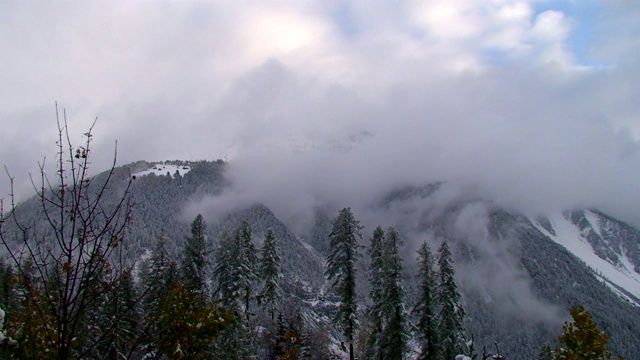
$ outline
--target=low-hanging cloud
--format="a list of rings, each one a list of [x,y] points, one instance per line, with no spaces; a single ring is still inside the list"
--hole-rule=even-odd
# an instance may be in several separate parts
[[[416,74],[413,83],[396,86],[374,102],[363,98],[349,88],[316,85],[273,59],[243,80],[219,112],[245,126],[236,136],[238,151],[230,163],[227,174],[233,185],[230,191],[212,200],[212,204],[230,198],[266,203],[284,218],[324,204],[367,208],[387,192],[402,186],[419,186],[438,181],[456,182],[475,189],[476,195],[514,209],[533,214],[574,207],[600,207],[632,220],[640,198],[637,180],[640,171],[638,144],[630,134],[612,127],[595,96],[599,90],[598,74],[580,73],[564,78],[561,70],[551,67],[515,71],[507,79],[502,72],[459,76],[454,80],[436,81],[423,74]],[[260,105],[246,109],[234,103],[240,93],[251,93],[248,103]],[[251,123],[239,121],[244,116],[253,118]]]
[[[364,209],[385,191],[407,185],[422,185],[436,181],[456,182],[499,204],[532,213],[577,206],[595,206],[639,224],[635,209],[640,202],[638,148],[638,46],[633,30],[639,16],[632,1],[601,5],[602,16],[582,19],[551,2],[461,0],[456,2],[407,0],[372,4],[368,1],[200,3],[158,2],[133,4],[129,2],[92,3],[70,2],[44,6],[21,2],[4,2],[0,46],[13,51],[2,54],[0,72],[3,96],[0,103],[3,138],[0,155],[17,177],[43,156],[55,154],[54,99],[69,110],[70,126],[81,134],[97,115],[94,167],[106,167],[117,137],[120,163],[140,160],[223,158],[231,160],[227,175],[234,183],[230,191],[202,206],[210,208],[257,201],[267,204],[283,217],[293,217],[323,203]],[[596,20],[589,46],[578,51],[572,46],[578,24]]]

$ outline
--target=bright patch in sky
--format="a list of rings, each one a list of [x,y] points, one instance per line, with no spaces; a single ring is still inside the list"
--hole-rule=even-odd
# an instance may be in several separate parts
[[[108,167],[117,138],[119,163],[156,159],[218,159],[233,153],[232,166],[251,168],[239,172],[260,184],[273,182],[272,192],[293,174],[304,174],[299,183],[287,185],[288,190],[351,193],[364,197],[387,187],[441,180],[464,180],[509,205],[537,209],[579,206],[603,207],[630,220],[637,217],[640,198],[640,179],[640,42],[637,35],[640,22],[640,5],[635,0],[459,0],[303,1],[287,2],[266,0],[193,2],[173,1],[36,2],[13,0],[0,2],[0,50],[0,74],[0,158],[15,177],[19,193],[30,194],[28,173],[37,173],[37,161],[55,156],[55,100],[65,109],[74,141],[98,117],[93,145],[94,169]],[[6,182],[0,184],[0,197],[8,192]],[[343,174],[325,178],[330,171]]]

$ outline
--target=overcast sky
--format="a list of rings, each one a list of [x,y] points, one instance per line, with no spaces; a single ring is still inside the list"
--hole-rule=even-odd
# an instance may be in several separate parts
[[[229,176],[235,181],[233,196],[261,201],[280,209],[306,206],[330,197],[349,205],[394,187],[446,180],[464,184],[502,204],[532,212],[575,206],[596,206],[640,224],[640,4],[635,0],[552,0],[234,1],[20,1],[0,1],[0,163],[7,165],[21,188],[42,157],[55,155],[55,101],[66,111],[74,137],[86,130],[96,116],[94,152],[96,168],[105,168],[117,139],[120,164],[143,160],[224,158],[231,161]],[[1,182],[2,195],[8,192],[5,180]]]

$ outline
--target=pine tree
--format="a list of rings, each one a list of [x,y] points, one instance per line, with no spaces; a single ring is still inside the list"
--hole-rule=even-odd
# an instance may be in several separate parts
[[[9,325],[5,326],[5,319],[7,315],[11,316],[14,312],[18,310],[18,296],[16,292],[16,280],[10,265],[5,264],[4,261],[0,261],[0,358],[9,358],[15,349],[16,343],[11,337],[15,331]]]
[[[384,231],[379,225],[374,231],[371,240],[370,250],[371,262],[369,269],[369,274],[371,286],[370,295],[372,304],[368,311],[368,315],[370,319],[370,332],[365,353],[366,358],[371,359],[382,359],[380,351],[380,337],[382,332],[384,311],[383,311],[385,296],[385,271],[384,246],[385,236]]]
[[[407,317],[404,305],[405,292],[402,286],[401,279],[401,275],[403,270],[402,261],[398,249],[401,244],[400,236],[395,228],[391,227],[387,230],[387,234],[383,251],[385,263],[384,270],[384,281],[386,290],[384,294],[383,309],[383,326],[380,338],[380,354],[382,359],[403,359],[409,351],[408,345],[409,335],[407,328]]]
[[[196,294],[204,298],[206,294],[206,280],[207,276],[205,272],[206,266],[206,254],[205,250],[206,236],[206,224],[203,218],[199,213],[191,224],[191,236],[187,240],[182,261],[182,275],[185,281],[185,286],[191,293]]]
[[[0,261],[0,307],[6,312],[11,312],[15,303],[17,300],[15,292],[15,285],[16,279],[12,267],[4,262],[5,261]]]
[[[328,279],[340,298],[340,303],[334,321],[341,330],[344,337],[349,345],[350,360],[354,360],[354,346],[355,334],[358,328],[357,317],[356,278],[356,263],[360,255],[358,241],[362,238],[361,231],[362,227],[354,217],[350,208],[344,208],[334,220],[332,226],[332,230],[329,236],[330,240],[330,245],[327,257],[327,266],[326,275]]]
[[[253,295],[255,283],[258,277],[256,268],[257,264],[256,250],[251,240],[251,229],[249,224],[245,221],[236,231],[235,236],[231,237],[227,234],[223,234],[217,254],[217,263],[213,273],[217,278],[221,299],[224,305],[229,308],[234,308],[244,313],[248,321],[250,314],[249,306]]]
[[[439,283],[437,288],[436,299],[440,309],[438,316],[438,337],[440,345],[440,354],[443,359],[452,359],[462,351],[461,347],[464,331],[464,320],[465,312],[460,303],[460,296],[454,278],[455,272],[453,266],[453,262],[448,244],[445,240],[438,250],[439,254],[438,258],[439,272]]]
[[[112,344],[109,358],[129,358],[135,349],[139,334],[139,330],[140,320],[139,297],[135,290],[133,276],[129,270],[120,277],[119,282],[112,299],[109,304],[107,315],[112,317],[115,325],[111,330]]]
[[[162,302],[156,319],[157,325],[157,331],[151,334],[155,340],[157,351],[156,355],[165,355],[160,358],[181,359],[209,359],[213,356],[209,351],[223,329],[229,325],[230,317],[225,311],[219,308],[213,303],[208,303],[199,296],[193,298],[193,293],[182,284],[176,283],[171,288],[167,296]]]
[[[279,359],[283,357],[286,351],[286,336],[287,326],[285,322],[284,317],[282,313],[278,313],[275,337],[270,353],[269,359]]]
[[[244,304],[244,310],[248,321],[250,314],[250,303],[254,293],[255,284],[259,276],[258,275],[257,267],[258,263],[257,256],[257,251],[251,239],[252,233],[250,224],[244,220],[236,235],[239,239],[240,251],[238,258],[239,263],[243,265],[237,268],[245,270],[239,274],[239,284],[243,292]]]
[[[436,274],[434,270],[435,260],[427,243],[423,242],[418,252],[420,287],[420,297],[413,311],[419,316],[417,327],[421,344],[421,352],[419,358],[421,360],[435,359],[437,356],[438,345],[437,334],[437,323],[435,314],[436,304],[436,289],[437,285]]]
[[[146,314],[153,314],[157,312],[161,302],[168,294],[170,287],[176,280],[176,265],[167,247],[169,239],[162,230],[157,238],[157,242],[151,253],[151,257],[142,264],[141,274],[142,282],[146,287],[146,293],[143,302],[143,307]]]
[[[558,339],[562,347],[556,351],[555,360],[611,360],[615,357],[608,351],[607,346],[609,338],[607,334],[599,329],[593,320],[591,315],[583,306],[575,306],[570,309],[570,313],[573,319],[573,323],[566,323],[563,327],[564,332]]]
[[[15,348],[11,349],[14,358],[21,359],[54,358],[58,357],[58,350],[49,346],[58,337],[58,330],[55,325],[55,313],[46,305],[49,300],[57,301],[58,297],[52,293],[52,297],[47,298],[44,286],[45,282],[34,265],[32,259],[26,259],[21,266],[23,273],[16,276],[15,283],[15,292],[16,296],[12,312],[10,314],[10,326],[5,333],[16,341]]]
[[[234,315],[234,319],[229,325],[229,327],[224,329],[220,334],[215,344],[214,359],[222,360],[253,359],[257,358],[256,350],[254,345],[253,338],[247,318],[242,313],[237,304],[229,308]]]
[[[114,275],[110,265],[101,249],[97,249],[94,261],[88,264],[98,270],[90,277],[86,287],[87,303],[86,311],[82,315],[80,323],[83,330],[77,346],[72,349],[72,354],[76,357],[102,358],[107,355],[109,349],[113,344],[110,330],[111,324],[115,324],[115,317],[107,314],[108,307],[110,299],[113,294],[109,291],[105,291],[111,283],[111,279]],[[53,270],[51,274],[56,274],[55,279],[51,281],[57,283],[62,279]],[[63,272],[65,269],[61,269],[57,272]],[[58,288],[57,284],[53,286]]]
[[[277,308],[277,303],[281,296],[280,280],[281,276],[280,271],[280,257],[278,254],[278,245],[272,229],[268,229],[265,238],[263,245],[260,267],[260,273],[264,286],[260,295],[261,301],[267,308],[271,316],[272,322],[274,319],[274,315]]]
[[[229,233],[225,232],[221,236],[218,247],[215,253],[215,266],[213,272],[213,276],[216,278],[218,286],[214,293],[221,302],[227,307],[234,304],[238,296],[236,286],[232,286],[234,285],[233,273],[234,274],[233,268],[235,265],[235,261],[234,257],[236,253],[234,239]]]

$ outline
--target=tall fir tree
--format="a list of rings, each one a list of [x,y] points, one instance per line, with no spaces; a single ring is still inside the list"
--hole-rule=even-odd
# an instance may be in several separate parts
[[[5,263],[5,261],[0,261],[0,307],[6,312],[11,312],[17,300],[17,296],[15,288],[16,282],[16,277],[13,270],[11,266]]]
[[[246,270],[239,274],[240,285],[242,289],[244,304],[244,309],[247,320],[248,320],[251,313],[250,308],[251,301],[254,295],[256,283],[259,277],[258,270],[258,261],[256,248],[252,241],[252,232],[250,224],[244,220],[237,232],[238,242],[241,251],[239,252],[238,260],[240,264],[244,264],[243,267],[238,267]]]
[[[370,293],[370,297],[372,304],[368,310],[368,315],[370,323],[370,332],[365,353],[365,357],[369,359],[382,359],[380,351],[380,337],[382,332],[384,311],[383,311],[385,296],[385,271],[384,246],[385,236],[384,231],[379,225],[374,231],[371,239],[370,252],[371,261],[369,269],[369,275],[371,287]]]
[[[141,278],[142,282],[146,287],[143,302],[143,310],[147,315],[154,314],[158,309],[162,300],[168,295],[171,286],[176,280],[176,273],[177,267],[175,262],[169,251],[168,246],[169,239],[162,230],[157,238],[157,242],[152,250],[151,255],[148,259],[143,262],[141,270]]]
[[[402,260],[399,253],[399,247],[402,243],[400,236],[395,228],[389,227],[387,232],[383,250],[385,266],[383,267],[384,271],[384,281],[385,285],[383,314],[383,326],[380,338],[380,351],[381,359],[404,359],[409,352],[408,343],[410,336],[407,326],[407,316],[404,303],[405,297],[405,292],[402,286],[402,273],[403,269]]]
[[[283,314],[279,311],[277,318],[276,329],[274,339],[271,347],[269,353],[269,360],[273,360],[280,359],[285,355],[287,346],[286,341],[287,324],[285,322]]]
[[[242,315],[237,303],[231,306],[228,310],[235,314],[235,318],[231,322],[228,327],[221,332],[215,343],[214,355],[213,359],[224,360],[235,360],[239,359],[248,360],[257,358],[257,354],[253,337],[249,323],[246,317]]]
[[[217,254],[216,259],[216,266],[214,270],[214,275],[218,279],[219,294],[223,304],[230,309],[234,309],[244,314],[248,321],[250,314],[250,304],[254,291],[255,284],[258,277],[256,266],[257,266],[257,257],[255,247],[251,241],[251,229],[249,224],[245,221],[236,231],[234,236],[232,237],[227,234],[223,234]]]
[[[270,227],[266,233],[261,254],[260,267],[260,274],[264,285],[260,295],[261,301],[267,309],[271,316],[273,322],[281,294],[280,280],[281,278],[280,267],[280,257],[278,253],[278,245],[273,231]]]
[[[109,262],[105,257],[104,253],[100,248],[95,250],[95,258],[88,262],[89,266],[95,270],[86,285],[86,298],[82,300],[86,302],[86,310],[79,316],[81,320],[79,323],[82,328],[82,335],[77,342],[77,346],[73,348],[71,352],[74,357],[83,358],[101,358],[107,356],[109,349],[112,345],[111,327],[117,323],[116,318],[109,314],[107,315],[109,308],[109,303],[114,294],[112,291],[117,288],[117,281],[112,279],[116,277]],[[65,271],[64,265],[60,270],[50,272],[53,276],[50,280],[54,287],[59,287],[59,282],[63,279],[59,274]]]
[[[215,253],[215,266],[213,270],[213,276],[215,277],[217,284],[217,289],[214,291],[214,295],[224,306],[229,307],[235,303],[239,294],[236,286],[234,286],[234,281],[233,277],[234,273],[233,268],[235,265],[235,261],[234,257],[236,252],[234,238],[227,232],[223,232],[219,241],[218,247]]]
[[[198,214],[191,225],[191,236],[187,238],[186,244],[181,265],[182,270],[182,274],[186,288],[192,293],[206,299],[206,284],[207,274],[205,273],[206,267],[206,224],[201,214]]]
[[[420,290],[419,298],[414,310],[418,317],[417,328],[421,351],[418,359],[422,360],[437,359],[438,342],[437,337],[438,332],[437,327],[437,322],[435,313],[436,309],[436,292],[437,284],[436,273],[434,269],[435,261],[434,257],[428,244],[423,242],[418,251],[419,256],[418,260],[419,268]]]
[[[110,335],[113,339],[110,346],[108,358],[114,359],[127,358],[131,357],[136,348],[140,330],[139,326],[140,322],[139,296],[136,292],[134,285],[133,277],[130,271],[126,271],[119,279],[118,285],[110,301],[107,309],[106,316],[111,316],[114,320],[115,325],[111,330]]]
[[[349,352],[350,360],[354,360],[354,343],[356,332],[358,327],[357,314],[356,283],[356,264],[360,256],[359,249],[359,241],[362,237],[361,233],[362,227],[354,217],[350,208],[343,208],[333,222],[330,237],[330,245],[327,257],[327,264],[326,275],[332,286],[340,298],[340,303],[334,322],[340,329],[346,341],[349,345]]]
[[[444,359],[453,359],[458,354],[462,352],[461,345],[463,341],[465,311],[460,302],[461,297],[454,279],[455,273],[453,266],[453,261],[447,241],[445,240],[438,250],[439,282],[437,289],[436,298],[439,305],[438,322],[438,337],[440,345],[440,356]]]

